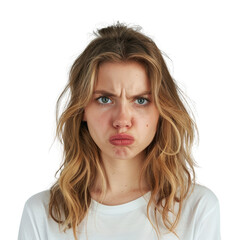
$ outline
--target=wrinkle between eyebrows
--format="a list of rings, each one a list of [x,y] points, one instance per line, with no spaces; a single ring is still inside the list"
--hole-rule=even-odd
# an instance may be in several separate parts
[[[97,90],[92,94],[101,94],[107,97],[120,97],[115,94],[110,92],[109,92],[105,90]],[[143,96],[146,95],[151,95],[151,91],[145,91],[143,92],[135,95],[129,96],[127,96],[127,99],[130,99]]]

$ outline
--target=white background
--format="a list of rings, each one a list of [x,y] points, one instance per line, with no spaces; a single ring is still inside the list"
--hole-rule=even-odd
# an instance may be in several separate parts
[[[25,201],[32,195],[38,192],[49,188],[54,181],[54,173],[58,168],[61,161],[61,149],[58,143],[53,144],[55,128],[55,106],[56,100],[66,83],[70,67],[74,60],[93,37],[92,32],[97,29],[119,21],[132,25],[139,25],[143,28],[143,32],[153,38],[159,47],[172,59],[168,61],[169,68],[173,76],[191,100],[200,134],[199,146],[194,147],[195,158],[200,167],[196,169],[198,182],[209,187],[219,198],[221,210],[222,239],[237,239],[239,234],[239,217],[240,213],[239,194],[240,159],[239,154],[240,123],[239,108],[240,99],[239,86],[240,79],[239,68],[240,48],[239,25],[240,21],[238,1],[229,0],[223,1],[200,0],[196,1],[192,0],[140,1],[134,0],[122,1],[98,1],[24,0],[18,1],[8,0],[0,2],[0,22],[1,26],[0,49],[0,109],[1,113],[0,122],[0,157],[1,165],[0,172],[1,195],[0,199],[1,227],[1,239],[16,239],[20,220]]]

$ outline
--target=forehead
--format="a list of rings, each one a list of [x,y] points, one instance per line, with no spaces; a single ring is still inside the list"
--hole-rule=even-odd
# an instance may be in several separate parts
[[[150,85],[148,77],[144,65],[135,61],[130,61],[126,62],[105,62],[100,64],[98,72],[96,85],[95,90],[106,90],[113,91],[118,93],[124,90],[130,93],[132,92],[136,93],[136,91],[145,91],[150,90]]]

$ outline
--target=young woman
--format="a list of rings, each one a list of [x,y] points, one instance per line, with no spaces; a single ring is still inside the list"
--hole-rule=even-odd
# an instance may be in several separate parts
[[[36,194],[26,202],[19,231],[19,240],[111,240],[155,239],[168,240],[220,240],[219,217],[219,204],[215,195],[205,187],[195,184],[194,163],[191,152],[196,126],[183,104],[183,95],[170,75],[160,51],[152,40],[137,30],[118,23],[118,24],[98,30],[96,37],[76,60],[71,68],[69,82],[57,102],[57,111],[64,95],[68,90],[70,95],[66,108],[58,119],[57,134],[64,147],[64,161],[59,170],[60,174],[57,181],[49,190]]]

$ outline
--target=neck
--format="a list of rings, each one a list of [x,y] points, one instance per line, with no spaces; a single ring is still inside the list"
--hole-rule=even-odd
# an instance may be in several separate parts
[[[117,196],[130,193],[136,193],[140,191],[141,187],[144,193],[148,190],[144,177],[142,179],[139,187],[140,174],[142,169],[144,158],[143,153],[133,159],[110,159],[106,156],[102,156],[102,160],[104,167],[107,179],[107,190],[106,194],[111,195]],[[94,188],[95,192],[102,188],[98,184],[102,181],[99,181],[99,175],[97,178],[96,184]]]

